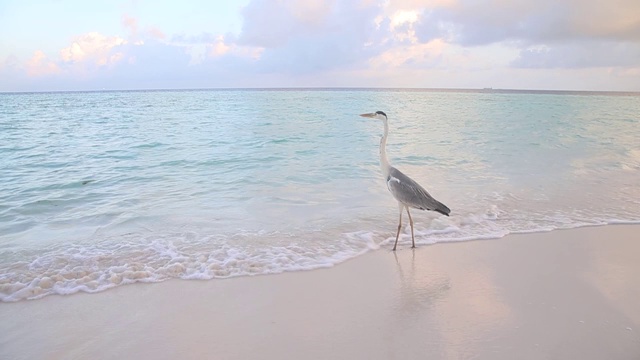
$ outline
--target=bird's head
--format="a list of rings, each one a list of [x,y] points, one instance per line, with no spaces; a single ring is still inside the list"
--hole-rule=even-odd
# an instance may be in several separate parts
[[[362,114],[359,116],[370,118],[381,120],[387,120],[387,118],[386,114],[382,111],[377,111],[373,113],[368,113]]]

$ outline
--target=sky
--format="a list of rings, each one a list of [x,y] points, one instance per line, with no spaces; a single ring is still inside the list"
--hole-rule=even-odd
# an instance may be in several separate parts
[[[640,91],[640,0],[228,0],[92,0],[0,0],[0,91],[39,91],[228,88],[328,87],[475,88],[559,90]]]

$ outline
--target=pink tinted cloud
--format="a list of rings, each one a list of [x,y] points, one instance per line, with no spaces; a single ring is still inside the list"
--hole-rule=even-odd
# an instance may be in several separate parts
[[[69,63],[81,63],[86,62],[101,66],[113,64],[122,59],[123,55],[113,50],[128,43],[125,39],[115,36],[106,36],[96,32],[92,32],[76,37],[73,42],[69,47],[63,48],[60,52],[60,56],[63,61]]]
[[[125,14],[122,18],[122,25],[129,30],[130,35],[132,38],[136,38],[138,33],[138,20]]]
[[[152,38],[158,40],[163,40],[167,37],[166,36],[159,28],[155,27],[152,27],[147,30],[148,35]]]
[[[25,67],[28,76],[33,77],[52,75],[60,73],[61,71],[60,67],[57,64],[50,60],[48,58],[42,50],[36,50],[32,58],[26,62]]]
[[[139,36],[151,38],[157,40],[164,40],[166,37],[165,33],[159,28],[155,26],[147,27],[142,30],[140,28],[139,21],[135,18],[126,14],[122,16],[121,24],[127,29],[129,33],[129,38],[132,40],[137,40]]]

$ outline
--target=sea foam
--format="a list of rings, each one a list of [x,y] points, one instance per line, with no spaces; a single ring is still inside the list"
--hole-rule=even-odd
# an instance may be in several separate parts
[[[326,238],[328,231],[317,231],[308,233],[254,232],[243,231],[230,237],[200,235],[193,232],[145,235],[129,234],[104,239],[97,243],[54,246],[44,249],[0,254],[0,258],[19,258],[28,260],[0,262],[0,301],[7,302],[29,299],[36,299],[53,294],[65,295],[81,292],[94,293],[118,286],[140,282],[158,282],[174,278],[193,280],[204,280],[308,270],[330,267],[370,251],[382,248],[389,250],[395,239],[391,222],[388,231],[377,230],[361,230],[337,234],[333,239]],[[607,222],[569,223],[559,218],[556,227],[518,228],[509,229],[501,226],[496,217],[499,212],[494,206],[492,212],[462,216],[443,217],[416,221],[415,230],[416,245],[421,246],[444,242],[495,239],[513,233],[543,232],[558,229],[621,223],[640,223],[636,221],[611,220]],[[406,223],[399,237],[399,251],[411,244],[410,228]],[[297,242],[301,237],[307,240]]]

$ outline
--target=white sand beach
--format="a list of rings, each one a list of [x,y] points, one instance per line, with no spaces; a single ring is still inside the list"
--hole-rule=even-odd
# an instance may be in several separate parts
[[[612,225],[532,234],[512,235],[500,239],[440,244],[412,249],[403,246],[395,253],[385,248],[328,269],[272,275],[204,281],[171,280],[161,283],[128,285],[99,293],[48,297],[38,300],[0,304],[0,359],[640,359],[640,225]]]

